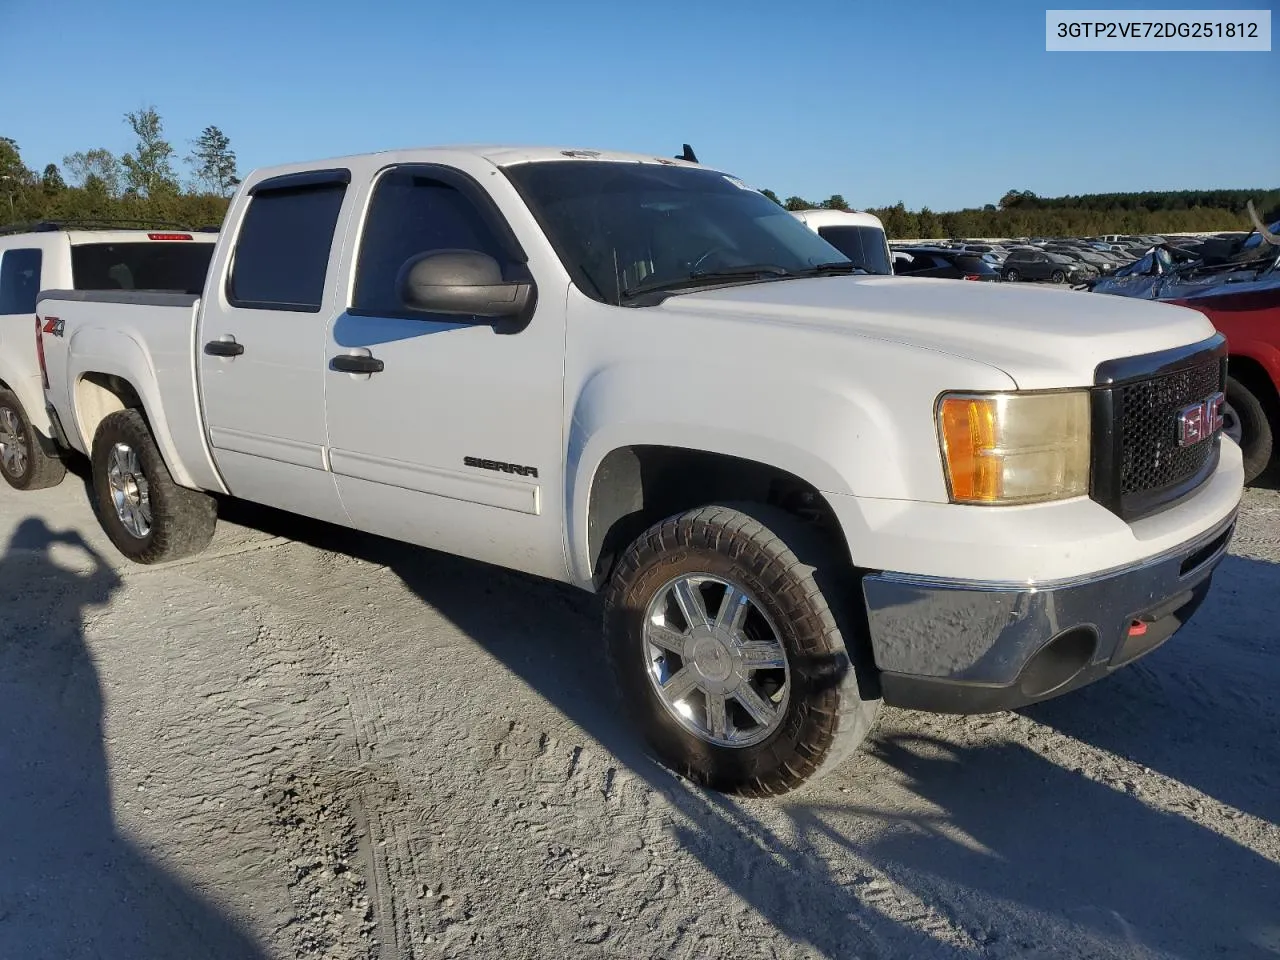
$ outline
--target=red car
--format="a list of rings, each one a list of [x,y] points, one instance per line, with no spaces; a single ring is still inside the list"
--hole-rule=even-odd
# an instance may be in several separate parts
[[[1269,285],[1252,283],[1233,290],[1230,285],[1205,295],[1167,301],[1203,312],[1227,338],[1229,352],[1227,388],[1227,431],[1243,448],[1247,483],[1258,479],[1280,455],[1277,443],[1280,438],[1280,284]]]

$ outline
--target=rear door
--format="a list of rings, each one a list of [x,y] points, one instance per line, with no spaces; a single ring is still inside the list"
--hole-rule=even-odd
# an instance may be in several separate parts
[[[346,169],[284,175],[262,181],[250,189],[243,217],[228,216],[228,224],[239,224],[228,264],[214,265],[226,283],[211,283],[203,306],[197,342],[201,394],[207,432],[216,463],[231,494],[336,523],[346,520],[327,462],[325,427],[325,329],[336,312],[337,294],[332,282],[342,246],[333,242],[339,230],[351,173]]]

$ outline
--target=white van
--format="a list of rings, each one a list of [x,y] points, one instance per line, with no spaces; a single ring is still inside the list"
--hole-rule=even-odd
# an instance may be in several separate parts
[[[892,259],[882,221],[870,213],[822,209],[792,210],[792,215],[804,223],[870,274],[893,275]]]

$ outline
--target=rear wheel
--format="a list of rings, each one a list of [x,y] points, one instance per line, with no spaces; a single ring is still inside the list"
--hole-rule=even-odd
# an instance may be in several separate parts
[[[48,454],[16,395],[8,390],[0,389],[0,473],[11,487],[21,490],[42,489],[58,485],[65,477],[66,467],[60,458]]]
[[[210,543],[216,524],[216,503],[210,495],[175,484],[140,411],[131,409],[113,413],[103,420],[95,434],[92,450],[92,480],[96,511],[107,534],[120,552],[137,563],[150,564],[183,558],[200,552]]]
[[[1008,282],[1017,282],[1020,278],[1019,271],[1015,268],[1009,268],[1004,271],[1004,280]]]
[[[614,673],[623,701],[662,761],[697,784],[728,792],[756,796],[785,793],[837,767],[861,742],[873,726],[881,701],[861,697],[854,663],[833,604],[844,599],[832,573],[841,566],[799,523],[783,512],[745,504],[706,506],[663,521],[639,537],[621,558],[606,595],[606,638]]]
[[[1225,391],[1227,403],[1224,413],[1224,431],[1241,446],[1244,460],[1245,482],[1250,483],[1257,479],[1266,471],[1272,460],[1275,438],[1275,425],[1266,408],[1256,395],[1234,378],[1228,377]]]

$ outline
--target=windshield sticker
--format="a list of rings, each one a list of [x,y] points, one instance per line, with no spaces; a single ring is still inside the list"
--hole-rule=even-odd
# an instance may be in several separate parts
[[[724,175],[723,179],[727,182],[740,189],[748,192],[759,193],[759,191],[735,177],[728,175]]]

